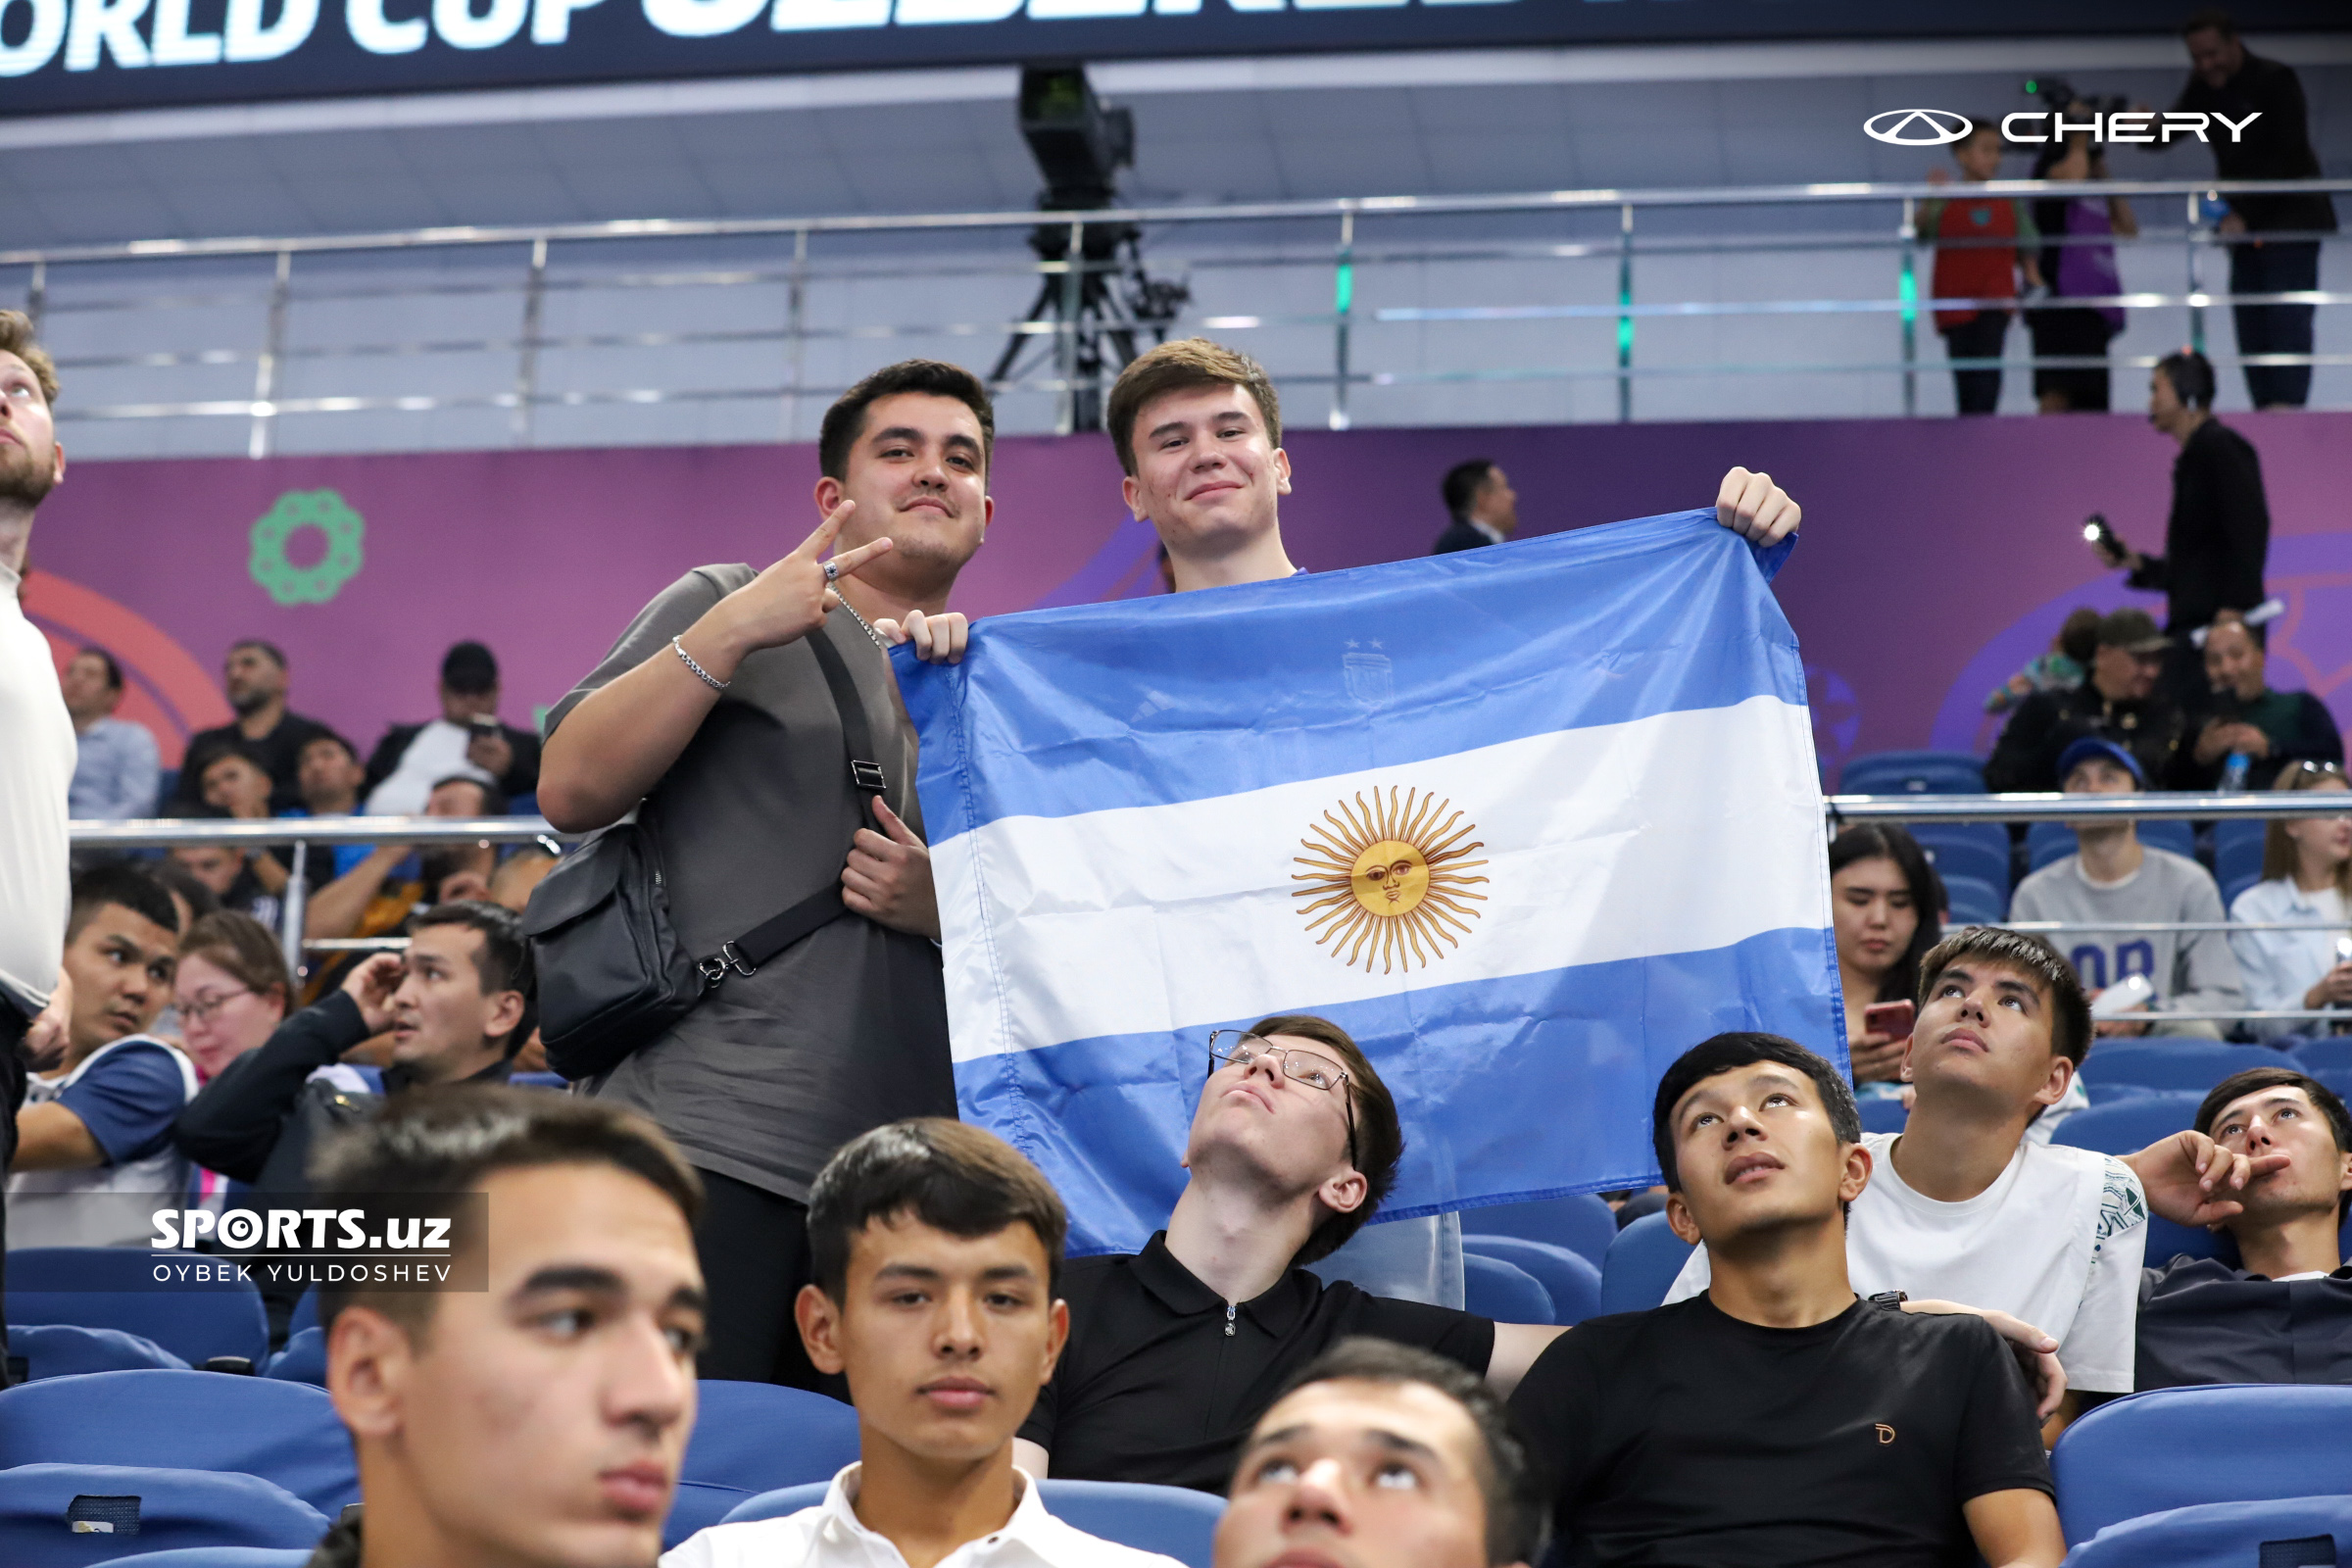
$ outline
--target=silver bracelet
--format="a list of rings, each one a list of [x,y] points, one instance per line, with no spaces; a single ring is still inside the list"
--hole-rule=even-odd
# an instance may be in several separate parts
[[[731,683],[717,679],[709,672],[683,648],[681,638],[673,635],[670,645],[677,656],[692,672],[697,677],[715,692],[724,692]]]

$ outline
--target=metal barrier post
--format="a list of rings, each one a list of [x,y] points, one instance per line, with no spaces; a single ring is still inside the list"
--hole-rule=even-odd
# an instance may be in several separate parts
[[[1898,233],[1901,241],[1901,263],[1899,293],[1902,304],[1901,322],[1901,355],[1903,363],[1903,413],[1907,417],[1917,415],[1916,336],[1918,288],[1916,272],[1917,206],[1914,198],[1904,197]]]
[[[47,262],[45,258],[34,262],[31,268],[24,312],[36,338],[40,330],[46,303],[46,277]]]
[[[248,456],[256,461],[270,455],[276,410],[274,404],[278,367],[284,351],[293,253],[289,248],[277,252],[274,275],[269,301],[265,339],[257,367]]]
[[[1348,408],[1349,357],[1349,318],[1352,303],[1353,281],[1352,252],[1354,214],[1351,209],[1341,214],[1341,230],[1335,270],[1335,370],[1334,397],[1328,426],[1335,430],[1347,430],[1350,422]]]
[[[1620,259],[1618,284],[1620,314],[1617,318],[1618,415],[1619,421],[1630,421],[1632,413],[1632,382],[1631,371],[1635,322],[1628,309],[1633,301],[1633,249],[1634,206],[1627,202],[1621,206]]]
[[[2201,292],[2199,244],[2202,214],[2202,194],[2192,193],[2186,197],[2186,220],[2184,234],[2184,252],[2186,282],[2188,340],[2193,350],[2202,354],[2205,349],[2205,324],[2203,308],[2195,301]]]
[[[531,445],[549,239],[543,235],[533,241],[526,277],[520,334],[518,363],[511,428],[517,445]]]
[[[303,946],[307,913],[307,861],[310,848],[307,841],[294,840],[290,873],[280,911],[281,924],[280,939],[288,969],[299,985],[304,976]]]
[[[1057,417],[1057,434],[1070,434],[1077,428],[1078,391],[1076,380],[1079,319],[1084,300],[1085,267],[1083,249],[1084,220],[1074,218],[1070,223],[1063,286],[1063,308],[1057,327],[1056,358],[1062,387]]]
[[[786,331],[790,349],[790,377],[784,402],[782,438],[787,441],[797,439],[798,414],[805,377],[806,339],[805,332],[806,296],[809,231],[806,226],[794,229],[793,259],[789,275]]]

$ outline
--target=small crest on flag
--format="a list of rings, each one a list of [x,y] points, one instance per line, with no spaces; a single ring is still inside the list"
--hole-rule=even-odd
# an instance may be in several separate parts
[[[1294,859],[1307,870],[1295,874],[1307,931],[1344,962],[1388,973],[1447,956],[1438,942],[1456,948],[1481,913],[1466,901],[1485,902],[1487,897],[1467,890],[1490,879],[1464,873],[1489,862],[1462,858],[1485,847],[1481,842],[1463,842],[1476,830],[1450,803],[1431,793],[1392,786],[1384,802],[1376,788],[1369,803],[1361,792],[1323,813],[1324,825],[1311,824],[1299,846],[1310,853]],[[1348,681],[1352,692],[1356,675],[1351,662]]]
[[[1343,654],[1343,669],[1346,687],[1350,698],[1366,708],[1377,709],[1386,706],[1394,697],[1393,667],[1390,658],[1379,650],[1381,645],[1374,641],[1367,652],[1350,641],[1348,651]]]

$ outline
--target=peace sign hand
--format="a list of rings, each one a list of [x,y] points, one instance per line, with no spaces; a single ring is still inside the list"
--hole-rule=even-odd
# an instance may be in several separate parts
[[[868,562],[894,548],[887,536],[833,556],[829,562],[821,559],[856,507],[855,501],[843,500],[800,546],[760,574],[755,580],[726,597],[708,616],[721,646],[712,650],[716,678],[731,679],[733,666],[745,655],[758,649],[784,645],[809,634],[821,625],[828,611],[841,603],[831,584],[840,576],[853,575]]]

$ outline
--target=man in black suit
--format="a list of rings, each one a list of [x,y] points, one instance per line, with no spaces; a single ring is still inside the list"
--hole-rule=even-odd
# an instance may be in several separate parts
[[[1516,496],[1501,468],[1489,459],[1475,459],[1459,464],[1447,471],[1442,483],[1442,496],[1452,521],[1433,546],[1432,554],[1442,554],[1500,543],[1511,536],[1517,526]]]
[[[388,730],[368,760],[364,798],[368,814],[421,814],[432,788],[452,776],[466,775],[494,785],[509,798],[536,792],[542,744],[535,733],[505,724],[497,716],[501,693],[498,665],[491,650],[477,641],[456,643],[444,657],[439,692],[443,717],[423,724],[395,726]]]

